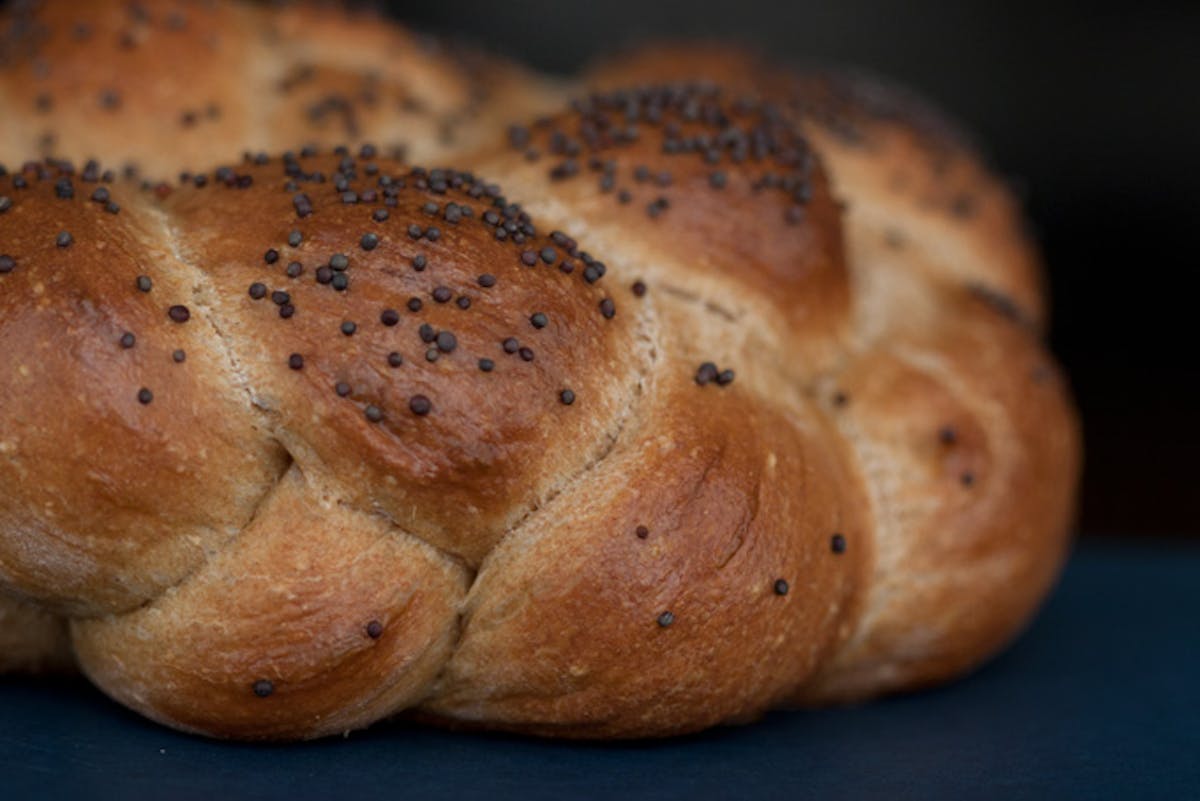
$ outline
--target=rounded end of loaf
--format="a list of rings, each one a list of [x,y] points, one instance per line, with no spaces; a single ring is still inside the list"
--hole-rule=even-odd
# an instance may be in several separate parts
[[[918,95],[877,78],[855,72],[802,72],[774,65],[744,50],[716,44],[664,44],[641,48],[594,67],[584,80],[602,90],[659,84],[715,86],[768,99],[810,139],[846,212],[843,219],[853,303],[849,353],[842,369],[821,376],[817,390],[834,422],[857,454],[858,473],[869,490],[877,544],[874,569],[858,621],[846,644],[792,700],[803,703],[855,700],[947,680],[979,665],[1017,636],[1047,594],[1066,559],[1081,465],[1079,422],[1065,382],[1041,341],[1046,313],[1041,265],[1010,190],[989,171],[961,127]]]

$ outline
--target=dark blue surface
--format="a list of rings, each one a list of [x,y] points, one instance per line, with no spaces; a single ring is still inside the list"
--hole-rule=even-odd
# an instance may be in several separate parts
[[[1059,589],[1032,629],[1014,648],[976,675],[949,687],[856,708],[772,714],[759,724],[665,742],[588,745],[445,732],[404,724],[386,724],[344,739],[281,747],[229,745],[176,734],[129,714],[80,682],[0,681],[0,798],[266,799],[270,798],[507,799],[602,797],[621,798],[902,798],[1197,799],[1200,791],[1200,548],[1087,545],[1076,554]]]

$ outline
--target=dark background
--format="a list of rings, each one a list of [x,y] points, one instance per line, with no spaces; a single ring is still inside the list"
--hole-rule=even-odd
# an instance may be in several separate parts
[[[397,17],[424,29],[464,36],[549,71],[572,71],[609,48],[655,36],[731,37],[792,60],[861,65],[906,82],[958,116],[975,133],[999,170],[1027,186],[1027,207],[1049,268],[1054,313],[1051,346],[1069,373],[1084,420],[1087,455],[1080,530],[1088,535],[1200,536],[1190,501],[1200,447],[1200,385],[1196,366],[1193,297],[1184,287],[1200,269],[1193,241],[1200,230],[1200,2],[1087,3],[841,0],[837,2],[749,0],[643,0],[458,2],[395,2],[383,4]]]

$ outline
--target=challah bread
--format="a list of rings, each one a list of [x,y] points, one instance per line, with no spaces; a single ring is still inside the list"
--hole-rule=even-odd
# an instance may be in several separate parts
[[[265,100],[199,150],[170,149],[160,124],[125,122],[57,153],[138,161],[147,176],[191,172],[183,183],[145,191],[98,168],[44,161],[0,176],[0,432],[0,591],[15,598],[0,669],[27,668],[62,650],[50,611],[68,617],[75,659],[100,688],[137,711],[180,729],[247,740],[308,738],[358,728],[405,710],[428,721],[572,737],[668,735],[754,717],[771,706],[855,699],[946,679],[994,654],[1028,619],[1062,565],[1078,468],[1078,433],[1065,387],[1037,339],[1044,319],[1037,264],[1007,193],[938,117],[871,83],[775,71],[738,52],[662,47],[590,71],[569,108],[547,82],[521,93],[520,70],[489,61],[471,80],[497,87],[485,102],[445,106],[454,140],[386,108],[346,135],[389,147],[303,148],[338,136],[304,113],[255,140]],[[258,48],[238,37],[229,56],[278,65],[295,41],[318,40],[303,60],[384,64],[399,32],[329,18],[321,35],[300,26]],[[269,12],[224,4],[177,4],[198,13],[255,15],[259,31],[326,11]],[[408,152],[452,159],[457,170],[419,169],[389,158],[391,146],[407,138]],[[26,127],[0,121],[1,157],[21,165]],[[168,83],[195,61],[172,47],[155,63]],[[275,152],[214,169],[229,154],[264,148]],[[463,77],[442,60],[430,82]],[[0,74],[1,109],[17,86]],[[143,3],[155,20],[178,5]],[[44,21],[63,5],[29,13]]]

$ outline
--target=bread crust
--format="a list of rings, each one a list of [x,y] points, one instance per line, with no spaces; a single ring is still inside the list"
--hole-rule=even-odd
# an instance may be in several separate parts
[[[151,182],[174,181],[181,172],[204,172],[239,158],[245,152],[278,154],[311,145],[325,149],[369,141],[386,153],[433,166],[487,128],[494,115],[520,117],[561,94],[554,82],[484,53],[418,35],[366,11],[349,12],[329,3],[264,4],[183,0],[91,0],[87,2],[15,3],[0,16],[0,99],[6,112],[0,119],[0,159],[14,161],[56,156],[80,163],[92,158]]]

